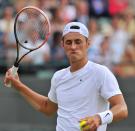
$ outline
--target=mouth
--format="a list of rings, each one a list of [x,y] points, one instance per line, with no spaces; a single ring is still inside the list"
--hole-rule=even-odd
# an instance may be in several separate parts
[[[72,52],[69,53],[71,54],[77,54],[77,52],[76,51],[72,51]]]

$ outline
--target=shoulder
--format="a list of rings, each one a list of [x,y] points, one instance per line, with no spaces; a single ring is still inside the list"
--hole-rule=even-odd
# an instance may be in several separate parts
[[[69,67],[62,69],[55,72],[53,76],[53,79],[57,79],[58,80],[62,78],[68,73]]]
[[[109,71],[108,67],[105,66],[100,64],[89,61],[90,65],[89,63],[90,66],[88,67],[93,68],[91,69],[95,72],[101,73],[104,73],[108,71]]]
[[[104,80],[106,76],[107,77],[112,77],[113,76],[114,78],[114,75],[111,70],[107,67],[103,65],[98,64],[93,62],[90,62],[89,71],[90,73],[91,71],[93,75],[94,74],[95,77],[99,80]]]

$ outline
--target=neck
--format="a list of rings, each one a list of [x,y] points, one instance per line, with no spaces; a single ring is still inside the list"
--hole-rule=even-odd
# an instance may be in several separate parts
[[[87,57],[86,59],[81,60],[76,62],[70,62],[71,67],[70,70],[72,72],[74,72],[80,69],[85,66],[88,61]]]

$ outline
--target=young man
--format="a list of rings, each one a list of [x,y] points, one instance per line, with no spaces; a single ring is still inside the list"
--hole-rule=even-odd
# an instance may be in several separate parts
[[[65,26],[63,33],[62,45],[68,58],[70,63],[70,67],[61,70],[56,72],[53,77],[51,81],[51,88],[49,92],[48,97],[41,95],[33,91],[25,85],[20,81],[18,75],[15,79],[12,75],[10,70],[6,72],[5,82],[5,86],[9,81],[13,81],[12,82],[13,87],[19,91],[33,107],[47,115],[52,115],[57,111],[58,114],[56,130],[59,131],[80,131],[79,122],[85,120],[82,131],[106,131],[106,126],[113,121],[118,121],[123,119],[128,116],[128,112],[127,107],[122,94],[120,90],[116,79],[112,73],[104,66],[88,61],[87,55],[87,51],[89,47],[89,40],[88,42],[89,33],[86,27],[82,24],[78,22],[71,22]],[[109,109],[109,105],[112,107]]]

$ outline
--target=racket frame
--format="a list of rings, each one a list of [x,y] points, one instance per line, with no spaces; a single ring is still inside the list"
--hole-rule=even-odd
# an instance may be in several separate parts
[[[18,67],[21,60],[28,54],[33,51],[38,49],[43,46],[48,39],[50,35],[51,29],[51,27],[49,19],[45,12],[44,12],[40,9],[34,6],[29,6],[25,7],[16,14],[15,19],[14,28],[14,32],[17,48],[17,56],[15,61],[14,64],[15,67]],[[48,27],[48,34],[46,34],[46,36],[45,40],[43,40],[42,44],[39,46],[33,49],[28,48],[22,45],[19,41],[17,36],[16,29],[17,20],[20,14],[25,10],[27,10],[28,9],[33,9],[38,11],[44,16],[47,21]],[[20,60],[19,57],[19,45],[25,49],[30,51],[28,51],[28,52],[21,56]]]

